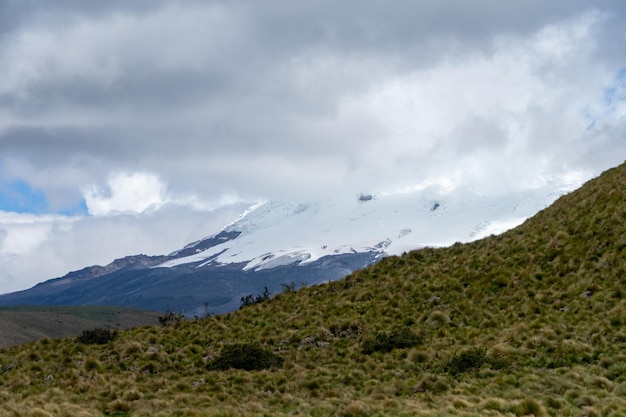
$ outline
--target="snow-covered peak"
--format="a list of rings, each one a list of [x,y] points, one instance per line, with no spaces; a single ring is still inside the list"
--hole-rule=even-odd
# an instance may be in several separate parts
[[[396,254],[426,246],[445,246],[458,241],[465,242],[505,231],[521,223],[571,188],[553,185],[549,187],[495,198],[467,193],[439,193],[436,188],[430,187],[412,192],[379,194],[360,194],[349,198],[300,203],[274,202],[261,202],[252,206],[219,233],[194,243],[177,252],[180,256],[161,265],[167,267],[191,263],[201,266],[211,263],[225,264],[242,263],[245,269],[263,269],[297,262],[304,264],[329,255],[364,252],[376,252],[381,255]]]

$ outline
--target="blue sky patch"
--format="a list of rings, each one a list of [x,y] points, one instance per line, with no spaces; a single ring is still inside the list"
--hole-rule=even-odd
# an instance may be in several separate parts
[[[623,68],[618,71],[613,84],[611,87],[604,89],[602,100],[604,107],[600,110],[594,112],[588,108],[583,109],[583,116],[589,121],[586,130],[590,130],[595,128],[598,121],[616,111],[621,103],[626,102],[626,68]]]
[[[604,101],[610,113],[616,109],[616,103],[626,101],[626,68],[622,68],[618,73],[613,87],[606,89],[604,95]]]
[[[17,180],[0,185],[0,210],[21,213],[41,213],[45,212],[48,206],[45,195],[40,191],[32,188],[29,184],[22,180]]]
[[[88,214],[88,211],[86,203],[84,199],[81,199],[79,203],[72,207],[66,208],[59,211],[58,214],[69,216],[86,215]]]

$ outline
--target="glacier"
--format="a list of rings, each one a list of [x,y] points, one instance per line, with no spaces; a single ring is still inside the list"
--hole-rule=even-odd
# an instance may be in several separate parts
[[[427,246],[436,247],[475,240],[493,234],[497,234],[521,224],[524,220],[549,205],[558,197],[574,188],[566,184],[552,185],[548,187],[529,189],[522,193],[517,192],[495,198],[469,192],[451,193],[435,187],[410,192],[362,194],[342,199],[330,199],[304,203],[261,201],[251,206],[235,221],[225,226],[221,231],[206,238],[212,239],[226,232],[233,238],[223,238],[222,242],[182,257],[175,253],[177,257],[154,267],[174,267],[186,264],[196,264],[198,268],[211,264],[245,264],[243,270],[258,270],[295,263],[305,265],[327,256],[355,253],[377,253],[381,256],[394,255]]]

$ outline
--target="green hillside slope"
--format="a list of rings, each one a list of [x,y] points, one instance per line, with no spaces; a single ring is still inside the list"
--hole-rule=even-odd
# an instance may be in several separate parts
[[[511,231],[476,242],[439,249],[426,249],[387,259],[334,283],[287,292],[229,315],[125,331],[104,345],[83,344],[74,339],[45,341],[0,351],[0,415],[235,416],[311,415],[316,416],[626,416],[626,164],[603,174]]]
[[[99,326],[125,329],[148,325],[155,325],[159,323],[158,318],[163,313],[115,307],[91,306],[61,307],[21,306],[17,307],[0,307],[0,347],[18,345],[46,338],[59,338],[79,335],[81,331]]]

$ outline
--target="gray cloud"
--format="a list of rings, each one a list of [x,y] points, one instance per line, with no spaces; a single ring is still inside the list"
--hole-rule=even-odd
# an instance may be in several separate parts
[[[487,1],[422,3],[350,2],[297,5],[276,1],[260,6],[254,2],[139,3],[131,7],[116,3],[100,6],[87,2],[62,2],[55,6],[30,1],[18,6],[21,24],[6,32],[3,41],[7,48],[0,61],[8,81],[0,96],[4,118],[0,149],[36,162],[36,167],[66,165],[69,158],[102,160],[101,169],[152,169],[177,184],[210,174],[213,186],[198,185],[211,196],[230,190],[271,192],[295,187],[294,181],[279,181],[296,172],[295,166],[311,170],[298,173],[306,184],[315,186],[315,178],[321,178],[320,189],[327,189],[328,181],[322,171],[330,169],[334,184],[338,176],[347,179],[347,187],[363,187],[381,172],[366,174],[372,161],[359,153],[380,144],[393,143],[400,159],[442,146],[401,149],[408,142],[435,140],[445,144],[454,138],[402,138],[386,126],[393,117],[382,103],[379,114],[349,114],[358,99],[385,88],[391,83],[414,78],[416,73],[459,68],[457,77],[467,76],[469,82],[485,82],[496,73],[489,68],[510,45],[522,44],[548,26],[577,20],[597,4],[590,2],[526,2],[513,5]],[[558,66],[580,65],[578,59],[565,59],[555,63],[545,59],[522,75],[535,84],[574,75],[572,83],[602,68],[601,63],[569,70]],[[462,136],[464,121],[459,119],[456,136],[461,146],[451,148],[463,152],[501,141],[495,129],[490,137]],[[601,22],[588,29],[595,33],[581,39],[596,44],[583,60],[601,52],[614,30],[604,33]],[[430,100],[447,100],[451,106],[466,93],[461,82],[452,91],[441,85],[439,95],[431,94]],[[615,4],[607,1],[598,18],[608,22],[622,21]],[[485,59],[483,80],[463,73],[463,67],[476,60]],[[412,174],[395,168],[383,181]],[[406,135],[424,133],[401,125],[407,120],[398,120],[398,130],[406,129]],[[201,154],[206,162],[189,167],[187,161]],[[467,115],[495,126],[489,115]],[[363,179],[363,184],[348,178],[351,171]],[[508,59],[524,61],[524,50]],[[105,177],[107,172],[89,174],[97,181]],[[246,172],[246,166],[256,166],[263,171]],[[276,170],[265,177],[268,163]],[[541,132],[533,139],[545,143]],[[403,97],[392,96],[379,99],[397,100]],[[499,69],[505,76],[514,69]]]

